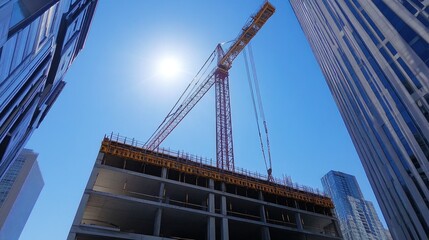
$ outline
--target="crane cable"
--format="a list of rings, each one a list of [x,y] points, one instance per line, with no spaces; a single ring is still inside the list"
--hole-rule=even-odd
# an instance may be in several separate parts
[[[254,60],[252,47],[250,43],[249,42],[248,49],[249,47],[249,52],[250,60],[252,67],[254,77],[255,87],[258,99],[259,107],[264,127],[266,140],[267,148],[269,163],[269,168],[267,169],[269,180],[273,180],[272,177],[272,165],[270,147],[268,128],[267,124],[263,107],[262,100],[259,87],[259,82],[257,76],[255,64]]]
[[[268,180],[271,181],[273,180],[272,173],[272,168],[270,148],[267,123],[265,117],[260,91],[253,54],[252,48],[250,42],[247,47],[249,51],[249,57],[247,55],[246,49],[243,49],[243,52],[245,60],[245,64],[248,81],[249,86],[251,93],[252,100],[258,132],[262,153],[268,176]],[[259,122],[261,118],[263,124],[266,141],[268,158],[267,162],[267,157],[265,153],[264,142],[263,142],[261,130]],[[253,79],[251,76],[249,69],[248,57],[250,59],[250,66],[251,64]],[[258,107],[257,109],[256,102],[258,103]],[[255,100],[255,92],[256,94],[256,101]]]
[[[144,145],[147,145],[154,136],[172,114],[175,110],[182,98],[187,94],[186,98],[189,98],[194,89],[195,89],[202,78],[206,73],[210,66],[213,62],[215,58],[215,56],[216,48],[210,55],[205,62],[203,66],[202,66],[194,77],[176,102],[167,115],[155,131],[149,138]],[[203,73],[200,75],[201,71]],[[192,86],[191,90],[189,88]]]
[[[248,81],[249,86],[251,94],[253,106],[258,132],[263,157],[266,168],[267,170],[268,168],[268,167],[265,154],[264,146],[261,133],[259,121],[258,112],[256,105],[253,87],[252,78],[251,79],[248,63],[247,58],[247,54],[246,49],[243,49],[243,54],[244,54],[246,70]]]

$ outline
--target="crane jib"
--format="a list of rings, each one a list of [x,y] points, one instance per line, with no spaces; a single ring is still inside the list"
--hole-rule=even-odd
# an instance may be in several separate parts
[[[228,130],[226,131],[218,131],[223,135],[227,135],[224,142],[226,144],[219,148],[219,151],[226,152],[228,165],[226,169],[234,171],[234,165],[231,130],[230,123],[230,115],[228,77],[228,71],[231,67],[234,60],[240,53],[266,22],[273,15],[275,8],[267,0],[257,13],[251,17],[249,21],[247,22],[238,36],[231,45],[225,54],[220,46],[215,48],[221,52],[217,65],[199,84],[186,98],[177,105],[175,105],[164,121],[160,125],[153,135],[149,138],[145,145],[148,149],[153,150],[159,147],[161,143],[175,128],[215,83],[220,94],[217,98],[217,111],[220,111],[222,117],[229,121],[216,124],[221,126],[220,130]]]
[[[274,14],[275,10],[274,6],[269,3],[270,2],[266,2],[262,7],[251,19],[243,28],[242,31],[231,46],[226,52],[225,54],[219,62],[219,67],[223,69],[229,70],[231,67],[233,61],[256,34],[271,16]]]

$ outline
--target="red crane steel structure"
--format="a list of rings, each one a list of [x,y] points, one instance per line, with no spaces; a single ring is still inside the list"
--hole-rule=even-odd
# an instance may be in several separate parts
[[[156,150],[162,142],[173,130],[208,91],[215,84],[216,108],[216,155],[218,168],[230,171],[234,171],[234,162],[233,145],[230,102],[229,79],[229,70],[232,66],[234,60],[246,46],[267,21],[275,13],[275,7],[266,1],[255,15],[249,19],[238,36],[232,43],[226,52],[222,48],[221,44],[218,44],[215,50],[206,62],[212,57],[217,56],[217,65],[192,92],[189,93],[183,101],[179,103],[184,94],[182,96],[158,128],[145,144],[149,150]]]

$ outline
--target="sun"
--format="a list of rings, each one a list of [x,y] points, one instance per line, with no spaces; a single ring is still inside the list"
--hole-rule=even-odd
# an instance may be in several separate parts
[[[180,62],[176,57],[172,56],[168,56],[160,59],[157,65],[157,72],[159,76],[170,79],[176,77],[180,74],[181,70],[181,66]]]

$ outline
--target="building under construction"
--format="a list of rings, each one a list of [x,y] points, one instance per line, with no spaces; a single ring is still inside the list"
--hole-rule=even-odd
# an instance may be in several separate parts
[[[307,189],[275,180],[272,175],[267,126],[263,111],[255,111],[255,116],[261,116],[260,120],[267,142],[262,142],[261,133],[258,125],[261,146],[266,143],[268,159],[264,158],[267,168],[267,176],[252,173],[235,167],[234,161],[229,86],[229,71],[234,60],[251,40],[273,14],[276,9],[266,0],[257,13],[252,15],[230,47],[224,50],[219,43],[206,62],[156,131],[144,145],[118,136],[105,137],[67,240],[148,239],[156,240],[173,239],[217,240],[240,239],[275,240],[279,239],[312,240],[341,239],[337,221],[333,214],[333,205],[330,199]],[[215,86],[216,104],[216,161],[212,162],[186,154],[159,149],[160,144],[192,109],[212,86]],[[259,109],[263,110],[255,74],[253,78]],[[216,62],[215,66],[211,68],[211,62]],[[254,72],[254,64],[250,64]]]
[[[136,141],[117,136],[110,136],[103,139],[99,153],[69,234],[68,240],[76,240],[151,239],[155,240],[168,239],[205,239],[209,240],[222,239],[265,239],[301,239],[310,240],[341,239],[337,220],[333,214],[333,205],[330,199],[324,196],[290,184],[282,184],[277,181],[268,181],[265,177],[242,170],[228,171],[216,167],[204,159],[178,152],[173,152],[161,149],[154,151],[148,150]]]

